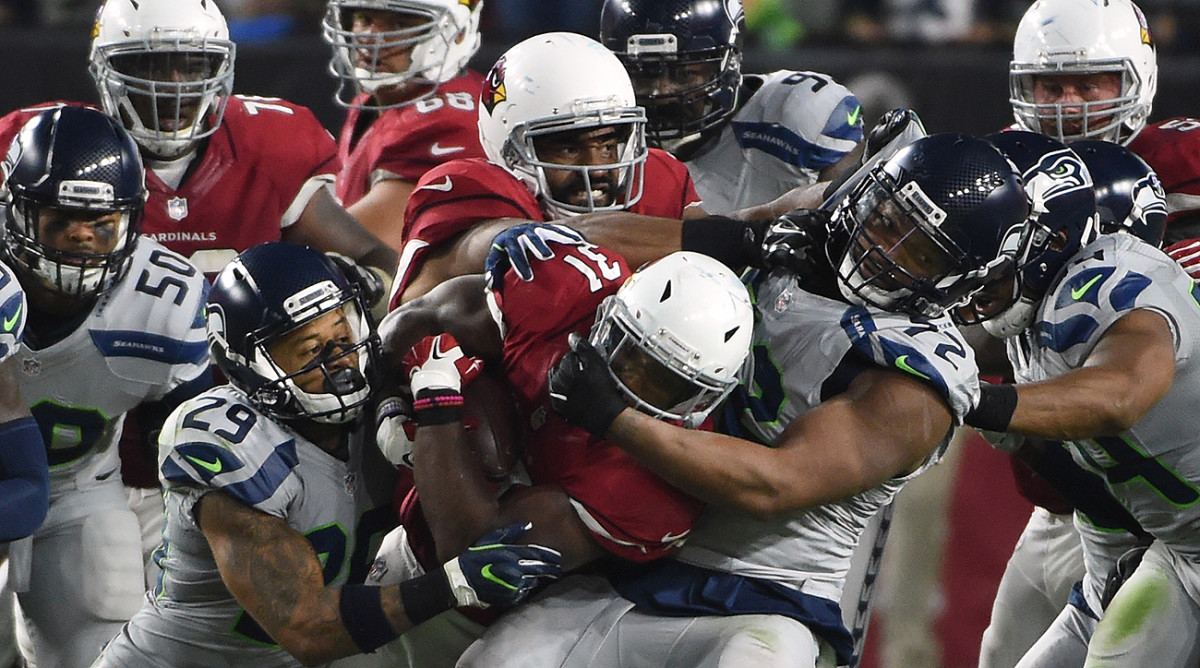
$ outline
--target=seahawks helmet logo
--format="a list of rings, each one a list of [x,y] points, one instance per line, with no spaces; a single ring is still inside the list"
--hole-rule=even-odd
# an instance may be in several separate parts
[[[1048,152],[1025,174],[1026,190],[1035,212],[1046,211],[1048,202],[1060,196],[1093,187],[1092,181],[1083,163],[1069,150]]]
[[[1165,200],[1165,191],[1159,179],[1155,173],[1151,172],[1138,180],[1133,186],[1132,197],[1134,204],[1134,209],[1142,212],[1143,218],[1148,214],[1156,214],[1164,216],[1168,213]]]
[[[482,87],[480,101],[489,114],[493,113],[496,106],[507,99],[505,85],[506,58],[502,56],[489,71],[486,76]]]

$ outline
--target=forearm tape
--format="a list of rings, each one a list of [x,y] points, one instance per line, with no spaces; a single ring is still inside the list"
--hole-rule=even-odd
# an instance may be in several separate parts
[[[684,220],[681,229],[681,250],[698,252],[713,258],[732,268],[737,269],[761,264],[761,258],[757,252],[758,242],[762,235],[762,230],[756,229],[756,225],[765,229],[767,221],[740,221],[720,216]]]

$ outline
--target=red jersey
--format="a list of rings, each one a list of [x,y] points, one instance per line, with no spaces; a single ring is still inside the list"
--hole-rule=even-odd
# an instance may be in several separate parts
[[[410,197],[405,214],[404,245],[393,289],[391,308],[396,308],[399,298],[428,253],[482,221],[509,217],[543,222],[548,219],[537,197],[516,177],[500,166],[480,159],[450,161],[425,173]],[[683,163],[664,151],[652,148],[644,165],[644,184],[642,197],[628,210],[633,213],[670,218],[682,218],[685,207],[700,201],[693,183]]]
[[[238,96],[229,99],[222,125],[208,139],[203,156],[189,170],[179,189],[172,189],[149,170],[147,176],[149,195],[143,232],[188,258],[207,274],[215,274],[239,252],[258,244],[281,239],[281,229],[296,221],[318,184],[332,184],[338,168],[335,141],[308,108],[276,98]]]
[[[376,112],[350,107],[338,140],[338,153],[342,168],[337,180],[337,196],[346,207],[359,201],[380,178],[395,178],[414,183],[428,170],[449,160],[486,157],[479,141],[477,103],[483,79],[478,72],[468,72],[439,86],[436,95],[409,105]],[[369,94],[362,92],[356,102],[369,98]]]
[[[277,98],[234,96],[228,102],[223,121],[215,133],[208,137],[203,155],[190,167],[179,189],[172,189],[148,169],[146,182],[149,193],[142,231],[172,250],[185,256],[206,274],[215,274],[238,253],[260,243],[280,240],[282,229],[296,220],[318,183],[332,183],[338,167],[335,142],[309,109]],[[6,148],[21,126],[35,114],[62,104],[92,106],[74,102],[53,102],[12,112],[0,119],[0,140]]]
[[[1172,234],[1172,225],[1186,218],[1192,218],[1192,224],[1200,223],[1200,165],[1200,118],[1171,118],[1145,127],[1129,144],[1128,148],[1145,160],[1157,173],[1165,189],[1169,215],[1167,223],[1167,240],[1164,245],[1186,238],[1199,236],[1196,231]]]
[[[570,496],[598,544],[625,560],[643,561],[661,557],[678,547],[689,533],[703,507],[701,503],[671,486],[617,448],[564,421],[550,406],[546,375],[568,350],[567,337],[573,332],[587,337],[601,300],[616,292],[631,272],[620,256],[596,247],[558,246],[552,259],[534,262],[534,281],[522,281],[510,270],[501,291],[494,292],[502,319],[504,373],[518,402],[526,431],[524,463],[533,484],[557,484]]]

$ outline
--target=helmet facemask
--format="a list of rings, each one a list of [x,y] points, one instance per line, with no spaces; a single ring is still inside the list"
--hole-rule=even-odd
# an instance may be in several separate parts
[[[503,148],[503,156],[507,167],[527,182],[532,182],[546,212],[553,219],[590,212],[627,210],[641,199],[644,183],[644,164],[648,154],[645,137],[645,117],[641,108],[615,108],[584,110],[552,117],[537,119],[514,126]],[[539,157],[537,145],[545,142],[548,136],[560,133],[581,133],[596,129],[612,127],[617,133],[617,159],[611,163],[579,165],[557,163]],[[572,172],[578,177],[569,184],[583,194],[582,202],[568,202],[563,193],[556,194],[546,173],[551,170]],[[612,172],[604,176],[598,172]]]
[[[433,96],[438,86],[458,76],[479,47],[481,39],[478,31],[481,3],[474,3],[473,7],[459,3],[389,1],[335,0],[329,3],[323,23],[323,37],[333,50],[328,70],[340,81],[334,100],[340,105],[365,109],[384,109],[412,104]],[[391,30],[355,32],[355,14],[360,11],[387,12],[396,16],[399,27]],[[359,93],[365,92],[373,96],[382,88],[397,88],[403,86],[413,86],[402,102],[391,104],[374,99],[365,101],[356,100]],[[404,71],[395,72],[390,70],[387,59],[408,51],[410,64]]]
[[[607,362],[609,373],[629,404],[638,410],[659,419],[675,421],[691,429],[699,426],[713,409],[722,402],[737,385],[736,369],[723,369],[724,377],[718,377],[695,366],[703,356],[664,329],[650,332],[642,331],[626,303],[614,295],[605,299],[598,311],[596,322],[591,331],[590,340]]]
[[[1064,142],[1086,139],[1097,139],[1126,144],[1144,125],[1149,111],[1143,100],[1143,88],[1148,84],[1141,80],[1131,60],[1127,59],[1088,61],[1076,64],[1059,62],[1055,65],[1028,63],[1013,63],[1010,68],[1010,100],[1018,123],[1027,130],[1048,135]],[[1037,81],[1060,75],[1074,75],[1085,76],[1110,72],[1119,77],[1119,94],[1109,99],[1092,101],[1056,102],[1037,103]]]
[[[220,126],[233,84],[234,44],[229,40],[189,35],[114,43],[95,46],[91,70],[99,88],[102,104],[107,112],[122,121],[139,144],[155,157],[162,159],[177,158],[193,150],[198,141],[212,134]]]
[[[939,228],[949,216],[913,180],[898,188],[892,178],[881,169],[876,169],[867,176],[834,212],[831,224],[842,231],[831,235],[831,239],[849,239],[836,262],[840,293],[851,303],[926,317],[938,316],[949,306],[961,302],[982,286],[985,279],[1000,264],[998,260],[966,273],[962,268],[970,265],[965,253]]]
[[[704,132],[721,124],[735,112],[740,81],[740,52],[729,46],[694,52],[677,53],[677,38],[670,34],[658,35],[634,35],[629,38],[626,52],[617,54],[629,72],[639,104],[646,109],[649,140],[655,145],[683,158],[689,156],[704,143]]]
[[[294,313],[295,326],[283,332],[256,332],[246,344],[252,358],[245,361],[252,372],[267,380],[251,394],[252,401],[270,412],[287,419],[300,418],[334,425],[358,419],[371,395],[371,386],[366,377],[367,362],[370,358],[373,338],[365,333],[370,330],[354,295],[347,296],[329,282],[318,283],[296,295],[283,307]],[[317,355],[294,372],[288,374],[271,353],[271,349],[292,333],[326,314],[340,312],[347,322],[353,341],[341,344],[327,341]],[[297,380],[317,372],[323,380],[317,393],[303,390]]]

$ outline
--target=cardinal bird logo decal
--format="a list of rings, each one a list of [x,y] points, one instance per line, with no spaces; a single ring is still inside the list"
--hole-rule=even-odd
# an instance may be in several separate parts
[[[490,115],[499,103],[506,100],[505,80],[505,58],[501,57],[486,75],[481,93],[481,102]]]

